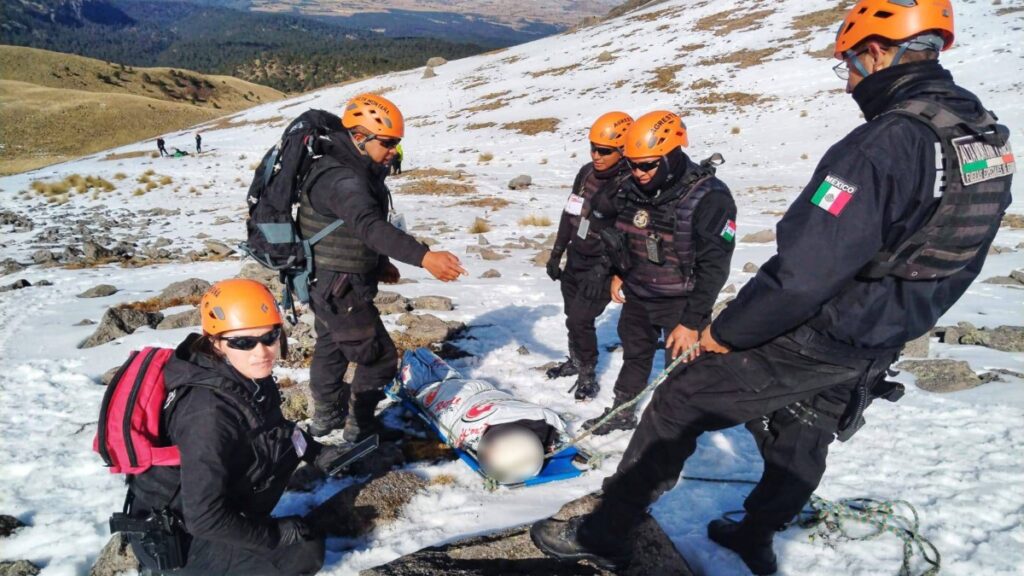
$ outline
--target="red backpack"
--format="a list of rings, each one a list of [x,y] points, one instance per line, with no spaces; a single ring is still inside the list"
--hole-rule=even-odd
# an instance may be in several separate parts
[[[120,368],[108,386],[101,405],[97,433],[92,448],[101,456],[111,473],[137,475],[154,466],[180,466],[180,454],[177,446],[165,446],[166,442],[161,433],[161,417],[166,399],[163,369],[175,351],[167,348],[147,347],[132,353],[129,358]]]

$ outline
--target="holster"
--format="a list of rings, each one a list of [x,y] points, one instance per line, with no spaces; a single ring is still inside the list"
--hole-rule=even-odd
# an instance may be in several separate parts
[[[169,508],[152,511],[146,518],[134,518],[124,513],[116,513],[111,516],[109,523],[111,533],[122,532],[132,541],[139,544],[148,556],[152,558],[156,565],[152,567],[159,571],[174,570],[183,567],[186,561],[187,536],[181,522]]]
[[[605,228],[599,232],[605,248],[611,267],[619,273],[626,273],[632,268],[632,260],[631,253],[626,236],[622,231],[614,228]]]

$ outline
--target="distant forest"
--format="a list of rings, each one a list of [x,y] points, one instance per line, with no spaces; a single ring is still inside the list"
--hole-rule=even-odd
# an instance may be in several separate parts
[[[0,24],[0,43],[35,47],[137,66],[161,66],[190,69],[206,73],[231,75],[293,93],[365,76],[422,66],[429,57],[460,58],[490,49],[482,45],[419,37],[393,38],[300,16],[262,14],[174,1],[124,0],[5,0],[5,18]]]

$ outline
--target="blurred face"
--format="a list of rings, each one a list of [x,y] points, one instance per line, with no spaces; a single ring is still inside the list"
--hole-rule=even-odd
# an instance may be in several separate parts
[[[396,148],[402,139],[366,135],[356,132],[352,135],[358,146],[361,145],[363,154],[369,156],[373,162],[383,165],[389,164],[397,154]]]
[[[633,177],[636,182],[642,185],[646,185],[653,179],[657,172],[661,157],[655,156],[634,159],[632,158],[628,159],[629,166]]]
[[[214,337],[213,344],[216,351],[225,358],[242,375],[251,379],[260,379],[271,375],[274,364],[280,354],[280,340],[282,333],[280,326],[266,326],[262,327],[228,331]]]
[[[604,171],[609,169],[615,165],[622,157],[621,151],[617,148],[598,144],[591,142],[590,147],[591,156],[595,169],[599,171]]]

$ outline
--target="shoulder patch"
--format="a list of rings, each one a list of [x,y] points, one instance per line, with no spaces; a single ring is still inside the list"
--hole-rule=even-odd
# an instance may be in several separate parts
[[[834,216],[838,217],[852,199],[858,188],[831,173],[829,173],[821,183],[814,194],[811,199],[811,203],[828,212]]]
[[[736,224],[734,220],[730,219],[726,221],[726,222],[720,233],[721,237],[728,242],[733,242],[735,238],[736,232]]]

